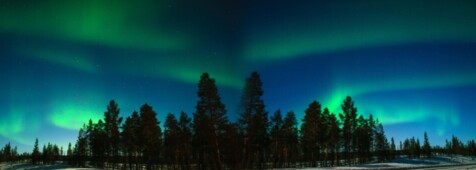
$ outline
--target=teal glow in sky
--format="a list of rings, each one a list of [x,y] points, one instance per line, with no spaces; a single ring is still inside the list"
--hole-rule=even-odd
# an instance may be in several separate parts
[[[202,72],[208,72],[216,80],[231,121],[237,118],[238,104],[245,77],[253,71],[258,71],[263,79],[264,97],[268,112],[293,110],[301,120],[305,109],[312,100],[317,100],[336,114],[340,112],[339,106],[347,94],[354,98],[360,114],[367,115],[372,114],[383,123],[389,137],[395,137],[396,141],[413,136],[421,138],[426,130],[431,140],[440,145],[454,133],[463,140],[476,138],[474,121],[476,114],[473,108],[476,104],[476,14],[476,3],[472,1],[398,1],[394,2],[380,1],[351,2],[345,1],[277,2],[225,1],[211,0],[204,2],[163,0],[159,1],[21,1],[6,0],[0,2],[0,138],[0,144],[11,142],[23,151],[30,151],[37,136],[41,142],[53,142],[65,146],[76,139],[77,129],[90,118],[101,119],[110,99],[116,100],[123,116],[128,116],[146,102],[157,110],[159,121],[163,121],[167,113],[193,112],[196,101],[196,85]]]

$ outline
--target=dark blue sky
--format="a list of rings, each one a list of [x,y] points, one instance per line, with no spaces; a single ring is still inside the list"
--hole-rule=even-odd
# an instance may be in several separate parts
[[[398,1],[392,2],[372,1],[358,2],[338,1],[326,2],[316,1],[282,2],[252,1],[230,2],[215,1],[191,2],[166,0],[160,1],[66,1],[0,1],[0,95],[0,144],[11,142],[22,151],[30,151],[37,136],[41,143],[52,142],[65,145],[76,140],[78,130],[89,118],[98,119],[102,117],[109,99],[118,101],[122,116],[128,116],[146,102],[153,106],[161,123],[167,113],[193,112],[196,102],[197,83],[201,72],[209,72],[216,80],[230,119],[235,120],[237,116],[237,107],[245,77],[253,71],[258,71],[263,79],[264,97],[268,112],[293,110],[301,120],[305,108],[313,100],[317,100],[333,112],[340,113],[339,106],[346,95],[354,97],[360,115],[372,114],[383,123],[388,137],[395,137],[396,141],[413,136],[421,138],[426,130],[432,142],[440,145],[454,133],[464,141],[476,138],[474,121],[476,116],[476,56],[476,3],[472,1]]]

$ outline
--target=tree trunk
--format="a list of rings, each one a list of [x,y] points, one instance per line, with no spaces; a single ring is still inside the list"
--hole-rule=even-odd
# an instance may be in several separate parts
[[[221,170],[221,160],[219,147],[218,143],[218,139],[215,135],[215,144],[216,154],[215,152],[216,156],[215,158],[216,160],[216,166],[217,170]]]

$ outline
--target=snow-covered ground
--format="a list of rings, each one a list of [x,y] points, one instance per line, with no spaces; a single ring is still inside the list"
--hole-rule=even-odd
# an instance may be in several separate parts
[[[460,165],[476,165],[476,158],[457,156],[450,157],[448,156],[436,156],[431,158],[411,159],[405,157],[399,158],[389,162],[381,163],[372,163],[352,166],[352,167],[345,166],[325,168],[318,168],[323,170],[330,169],[328,170],[343,169],[410,169],[408,168],[415,169],[435,167],[441,167],[442,169],[446,169],[445,167],[455,166]]]
[[[1,164],[0,165],[0,170],[59,170],[95,170],[95,168],[76,168],[69,165],[64,164],[44,165],[34,165],[27,163],[17,163],[11,164],[7,163],[3,163]]]
[[[450,157],[448,156],[436,156],[431,158],[413,159],[405,158],[407,157],[398,158],[390,162],[382,163],[373,163],[358,165],[350,167],[346,166],[323,168],[318,168],[321,169],[327,170],[344,169],[410,169],[423,169],[427,168],[434,169],[456,169],[465,168],[463,169],[472,168],[476,168],[476,158],[457,156]],[[17,163],[13,164],[3,163],[0,166],[0,170],[38,170],[42,169],[47,170],[59,169],[64,170],[74,170],[78,169],[83,170],[93,170],[96,168],[76,168],[65,164],[45,165],[34,165],[26,163]],[[467,166],[450,167],[457,165],[465,165]],[[308,169],[317,169],[315,168],[305,168]]]

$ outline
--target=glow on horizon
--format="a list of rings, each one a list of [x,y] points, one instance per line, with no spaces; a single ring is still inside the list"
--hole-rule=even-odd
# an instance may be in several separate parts
[[[446,87],[450,87],[470,85],[476,85],[476,72],[469,72],[464,72],[449,74],[444,74],[429,76],[421,76],[413,79],[407,77],[391,78],[375,81],[363,83],[334,83],[334,88],[329,98],[331,99],[330,102],[326,103],[330,110],[336,110],[341,104],[343,99],[347,96],[357,96],[366,94],[382,92],[387,91],[408,90],[421,89],[430,89]]]
[[[52,124],[58,127],[73,130],[77,130],[83,127],[83,124],[87,124],[88,123],[90,119],[94,121],[92,122],[97,122],[98,120],[103,118],[103,114],[101,113],[104,111],[93,109],[87,109],[91,107],[89,106],[85,106],[83,107],[72,104],[63,103],[62,105],[56,106],[59,108],[55,108],[53,112],[48,117]]]
[[[12,109],[14,110],[10,110],[10,113],[0,119],[0,135],[7,137],[14,140],[15,141],[24,144],[30,144],[30,141],[26,140],[22,134],[25,130],[26,121],[25,114],[24,112],[19,110],[20,109]]]

